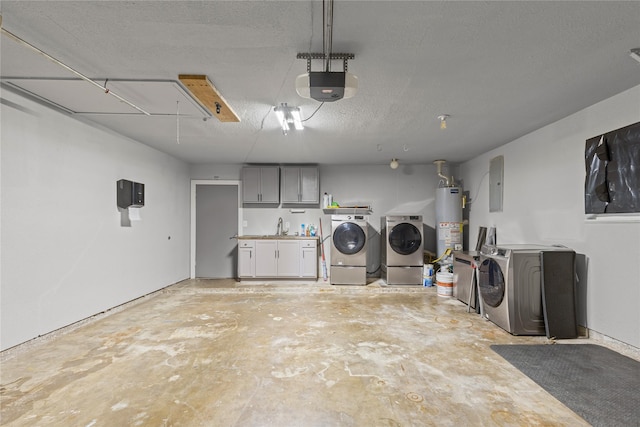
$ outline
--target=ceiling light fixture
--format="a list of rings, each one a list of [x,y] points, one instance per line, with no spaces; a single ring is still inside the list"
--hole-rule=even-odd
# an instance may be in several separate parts
[[[399,163],[397,159],[395,158],[393,158],[390,163],[389,165],[391,169],[397,169],[399,167]]]
[[[440,129],[444,130],[445,128],[446,130],[447,126],[446,120],[451,116],[447,114],[442,114],[444,115],[439,115],[438,118],[440,121]]]
[[[630,50],[630,56],[635,60],[639,62],[640,62],[640,47],[638,48],[634,48]]]
[[[304,129],[301,118],[300,109],[299,107],[291,107],[286,104],[288,103],[281,103],[280,106],[273,107],[279,122],[285,135],[288,133],[291,123],[296,130],[300,130]]]

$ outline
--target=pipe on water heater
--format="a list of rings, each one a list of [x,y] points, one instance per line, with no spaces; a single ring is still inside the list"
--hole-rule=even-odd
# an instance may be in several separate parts
[[[454,185],[453,177],[451,177],[451,181],[446,175],[442,174],[442,165],[447,162],[444,160],[437,160],[433,162],[436,164],[437,170],[437,175],[441,178],[445,180],[445,184],[447,187],[451,185]]]

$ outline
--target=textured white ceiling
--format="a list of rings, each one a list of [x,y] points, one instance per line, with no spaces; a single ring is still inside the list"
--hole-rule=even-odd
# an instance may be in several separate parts
[[[629,49],[640,46],[640,2],[590,1],[545,2],[539,1],[334,1],[333,52],[355,53],[348,69],[358,76],[360,86],[356,97],[324,105],[305,123],[306,130],[283,135],[271,109],[283,101],[301,107],[303,118],[311,116],[320,103],[297,96],[294,86],[295,76],[306,72],[306,61],[295,59],[298,52],[322,52],[322,1],[9,1],[1,1],[2,27],[95,80],[177,80],[179,74],[206,74],[241,118],[240,124],[184,118],[180,120],[180,145],[177,141],[176,117],[104,116],[83,116],[137,140],[192,163],[296,162],[330,164],[384,164],[395,156],[405,163],[427,163],[440,158],[453,162],[462,162],[640,83],[640,64],[629,57]],[[3,35],[0,41],[2,78],[72,78],[72,74]],[[437,115],[450,114],[447,131],[440,130]]]

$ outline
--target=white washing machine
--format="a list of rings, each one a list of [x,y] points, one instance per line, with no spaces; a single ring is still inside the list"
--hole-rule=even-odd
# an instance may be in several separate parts
[[[423,249],[423,220],[421,215],[390,215],[381,217],[381,274],[386,283],[392,285],[422,285],[423,281],[424,256]]]
[[[481,250],[478,271],[479,294],[482,300],[484,312],[488,319],[506,331],[514,335],[545,335],[545,323],[542,298],[542,254],[553,257],[554,253],[574,252],[570,249],[551,246],[533,245],[510,245],[492,246],[484,245]],[[564,277],[576,277],[566,273],[568,268],[574,270],[575,266],[563,261],[564,257],[560,255],[553,268],[564,271],[550,272],[551,276]],[[553,282],[546,285],[553,286]]]
[[[332,215],[331,221],[332,225],[331,250],[330,284],[338,285],[366,285],[367,245],[367,239],[368,217],[363,215]]]

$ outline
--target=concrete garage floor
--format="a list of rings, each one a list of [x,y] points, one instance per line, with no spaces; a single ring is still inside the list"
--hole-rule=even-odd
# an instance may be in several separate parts
[[[364,287],[341,287],[324,284],[245,284],[227,280],[186,280],[79,326],[2,353],[0,424],[7,426],[440,426],[576,426],[588,424],[488,348],[495,343],[547,343],[546,337],[514,337],[474,313],[467,313],[465,305],[455,299],[437,296],[436,288],[381,286],[379,281]]]

